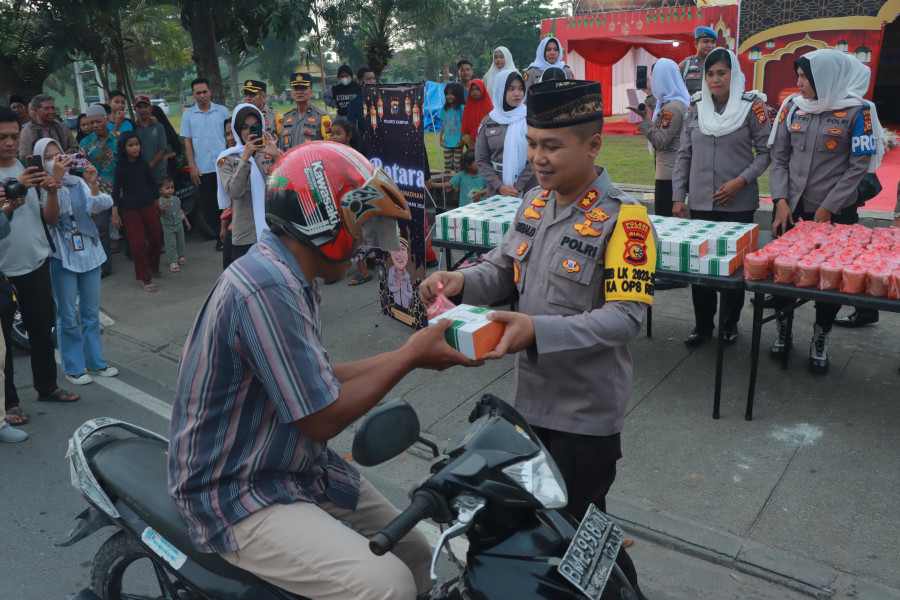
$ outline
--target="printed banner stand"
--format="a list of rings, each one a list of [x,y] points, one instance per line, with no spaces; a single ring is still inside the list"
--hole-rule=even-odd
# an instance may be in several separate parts
[[[380,253],[376,260],[382,313],[417,329],[427,326],[427,314],[418,292],[419,283],[426,277],[425,222],[424,130],[423,107],[424,87],[423,83],[390,83],[364,86],[364,107],[368,119],[365,131],[364,153],[375,167],[381,167],[396,182],[410,207],[411,220],[399,222],[400,235],[403,248],[398,252]]]

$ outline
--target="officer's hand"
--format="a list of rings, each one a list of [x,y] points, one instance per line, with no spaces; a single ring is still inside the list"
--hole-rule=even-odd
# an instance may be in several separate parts
[[[488,320],[504,323],[506,327],[502,337],[496,348],[482,357],[486,360],[498,359],[508,354],[513,354],[531,346],[535,343],[535,335],[533,319],[528,315],[516,312],[504,311],[495,311],[487,315]]]
[[[442,289],[441,293],[448,298],[459,295],[463,292],[465,280],[463,273],[456,271],[438,271],[426,278],[419,286],[420,297],[427,308],[435,302],[439,293],[437,287],[438,283],[442,283]]]
[[[683,218],[688,218],[688,211],[685,202],[674,202],[673,205],[672,212],[674,217]]]
[[[793,225],[794,221],[789,205],[786,199],[778,199],[776,202],[775,209],[776,213],[772,225],[772,234],[778,238],[780,230],[781,234],[787,231],[789,224]]]
[[[519,197],[521,194],[518,189],[517,189],[512,186],[506,185],[502,185],[498,190],[499,194],[504,196],[515,197]]]
[[[471,367],[484,365],[484,360],[471,360],[457,350],[453,348],[446,342],[445,333],[453,324],[452,319],[442,319],[435,325],[422,329],[411,336],[403,346],[403,350],[410,353],[416,367],[437,370],[443,370],[456,365]]]
[[[626,108],[636,114],[642,118],[642,120],[646,120],[648,112],[647,108],[641,109],[637,107],[627,106]]]
[[[714,202],[721,205],[726,206],[728,205],[746,184],[746,180],[739,176],[728,181],[718,188],[713,197]]]
[[[281,151],[277,146],[275,137],[267,132],[263,132],[264,138],[264,144],[262,150],[268,155],[273,157],[277,159],[281,155]]]
[[[826,223],[831,222],[832,213],[823,207],[820,206],[816,211],[814,217],[814,222],[819,223]]]

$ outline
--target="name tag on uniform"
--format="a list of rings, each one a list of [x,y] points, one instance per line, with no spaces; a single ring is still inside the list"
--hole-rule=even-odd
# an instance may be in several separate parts
[[[72,243],[73,251],[78,252],[83,251],[85,248],[82,234],[76,232],[72,234]]]

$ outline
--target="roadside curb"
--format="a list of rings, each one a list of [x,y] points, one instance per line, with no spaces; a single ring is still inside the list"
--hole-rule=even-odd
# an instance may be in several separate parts
[[[632,530],[637,535],[670,548],[722,566],[728,567],[817,598],[830,598],[836,596],[837,589],[848,589],[847,597],[884,600],[900,598],[900,591],[871,582],[865,582],[849,576],[834,569],[815,562],[798,558],[750,540],[654,509],[647,509],[620,497],[607,496],[608,513],[624,528]]]

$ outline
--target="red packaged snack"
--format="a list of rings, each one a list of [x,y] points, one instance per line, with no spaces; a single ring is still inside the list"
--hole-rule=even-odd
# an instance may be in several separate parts
[[[844,267],[842,273],[842,278],[840,287],[840,291],[844,293],[861,293],[865,291],[866,287],[867,271],[866,267],[851,264]]]
[[[886,265],[877,265],[869,269],[866,282],[866,293],[873,296],[883,297],[887,295],[890,284],[890,277],[893,269]]]
[[[456,307],[456,305],[446,298],[442,292],[443,288],[443,284],[439,282],[437,285],[437,289],[439,293],[437,299],[427,308],[426,313],[429,320],[433,319],[451,309]]]
[[[820,276],[818,286],[819,289],[828,290],[838,289],[841,284],[843,269],[843,264],[832,260],[822,262],[819,266]]]
[[[809,257],[805,257],[797,262],[794,277],[794,284],[799,287],[809,287],[817,285],[819,280],[820,263],[823,261],[810,260]]]
[[[774,262],[774,283],[792,284],[794,277],[794,273],[799,257],[794,254],[786,253],[778,256]]]
[[[760,280],[765,279],[769,272],[769,256],[763,251],[757,251],[745,255],[744,260],[744,274],[745,280]]]

